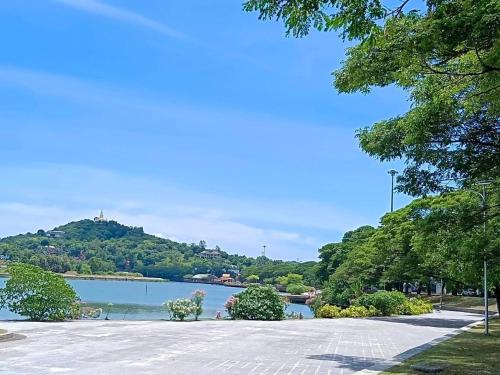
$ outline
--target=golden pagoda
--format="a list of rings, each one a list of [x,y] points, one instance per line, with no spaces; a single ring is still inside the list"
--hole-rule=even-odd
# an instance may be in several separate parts
[[[101,208],[100,215],[96,217],[94,217],[94,222],[105,222],[106,220],[103,214],[103,210]]]

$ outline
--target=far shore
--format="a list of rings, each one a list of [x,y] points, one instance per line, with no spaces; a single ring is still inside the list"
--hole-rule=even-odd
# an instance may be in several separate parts
[[[167,282],[168,280],[160,278],[152,277],[137,276],[113,275],[82,275],[62,274],[58,274],[67,279],[95,280],[99,280],[122,281],[132,281],[155,282]],[[6,278],[10,276],[6,273],[1,273],[0,277]]]

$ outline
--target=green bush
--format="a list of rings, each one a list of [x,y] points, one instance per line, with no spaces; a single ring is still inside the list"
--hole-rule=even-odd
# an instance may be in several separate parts
[[[298,295],[308,291],[310,288],[302,284],[289,284],[288,286],[287,284],[286,291],[289,293],[296,295]]]
[[[333,305],[328,305],[328,304],[321,307],[317,310],[317,316],[320,318],[339,318],[341,315],[341,308],[337,306]]]
[[[169,301],[165,302],[164,305],[172,320],[177,319],[183,321],[188,316],[196,313],[198,308],[196,304],[192,300],[188,299],[176,299],[178,300]]]
[[[10,277],[7,281],[4,288],[0,290],[0,303],[1,307],[6,307],[13,312],[37,321],[56,321],[79,316],[79,309],[77,303],[77,295],[71,286],[65,281],[63,277],[52,272],[43,270],[42,268],[28,264],[16,263],[9,266],[8,271]]]
[[[378,310],[372,306],[368,308],[361,306],[350,306],[349,308],[343,309],[337,306],[333,305],[325,305],[318,309],[318,317],[323,318],[333,318],[350,317],[354,318],[359,317],[365,317],[376,316],[380,314]]]
[[[242,292],[229,298],[225,306],[232,319],[257,320],[281,320],[285,319],[285,303],[282,297],[278,294],[274,288],[267,286],[252,285]]]
[[[409,298],[411,299],[406,299],[404,303],[399,307],[398,313],[404,315],[418,315],[432,312],[433,310],[432,304],[419,298]]]
[[[354,306],[354,305],[340,311],[340,316],[343,317],[349,317],[353,318],[362,317],[368,317],[380,315],[380,312],[373,306],[369,306],[369,309],[364,306]]]
[[[387,291],[379,291],[372,294],[365,294],[360,297],[356,299],[354,305],[361,306],[368,308],[372,306],[379,310],[381,314],[385,316],[399,314],[400,312],[400,307],[405,303],[406,299],[405,295],[403,293],[394,291],[391,292]]]

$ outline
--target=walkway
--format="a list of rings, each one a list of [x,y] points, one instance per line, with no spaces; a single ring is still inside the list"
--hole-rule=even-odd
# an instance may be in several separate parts
[[[0,343],[0,374],[32,375],[39,374],[104,374],[108,375],[187,374],[352,374],[367,368],[376,369],[386,366],[393,361],[400,360],[426,347],[428,343],[456,332],[458,328],[479,320],[481,316],[465,313],[445,311],[416,317],[395,317],[387,318],[285,321],[281,322],[241,321],[209,321],[182,323],[178,322],[150,321],[135,322],[123,321],[86,321],[58,323],[2,322],[0,326],[12,332],[24,335],[25,339]]]

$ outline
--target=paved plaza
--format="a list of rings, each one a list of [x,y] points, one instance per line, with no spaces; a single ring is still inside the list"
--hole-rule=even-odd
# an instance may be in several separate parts
[[[147,321],[84,321],[57,323],[0,322],[1,328],[26,337],[15,341],[0,342],[0,374],[18,375],[55,374],[143,375],[152,374],[350,374],[358,373],[371,374],[428,347],[429,343],[438,341],[457,332],[459,328],[481,319],[482,316],[458,312],[442,312],[413,317],[402,317],[355,319],[335,319],[293,320],[278,322],[244,321],[211,321],[189,322]]]

